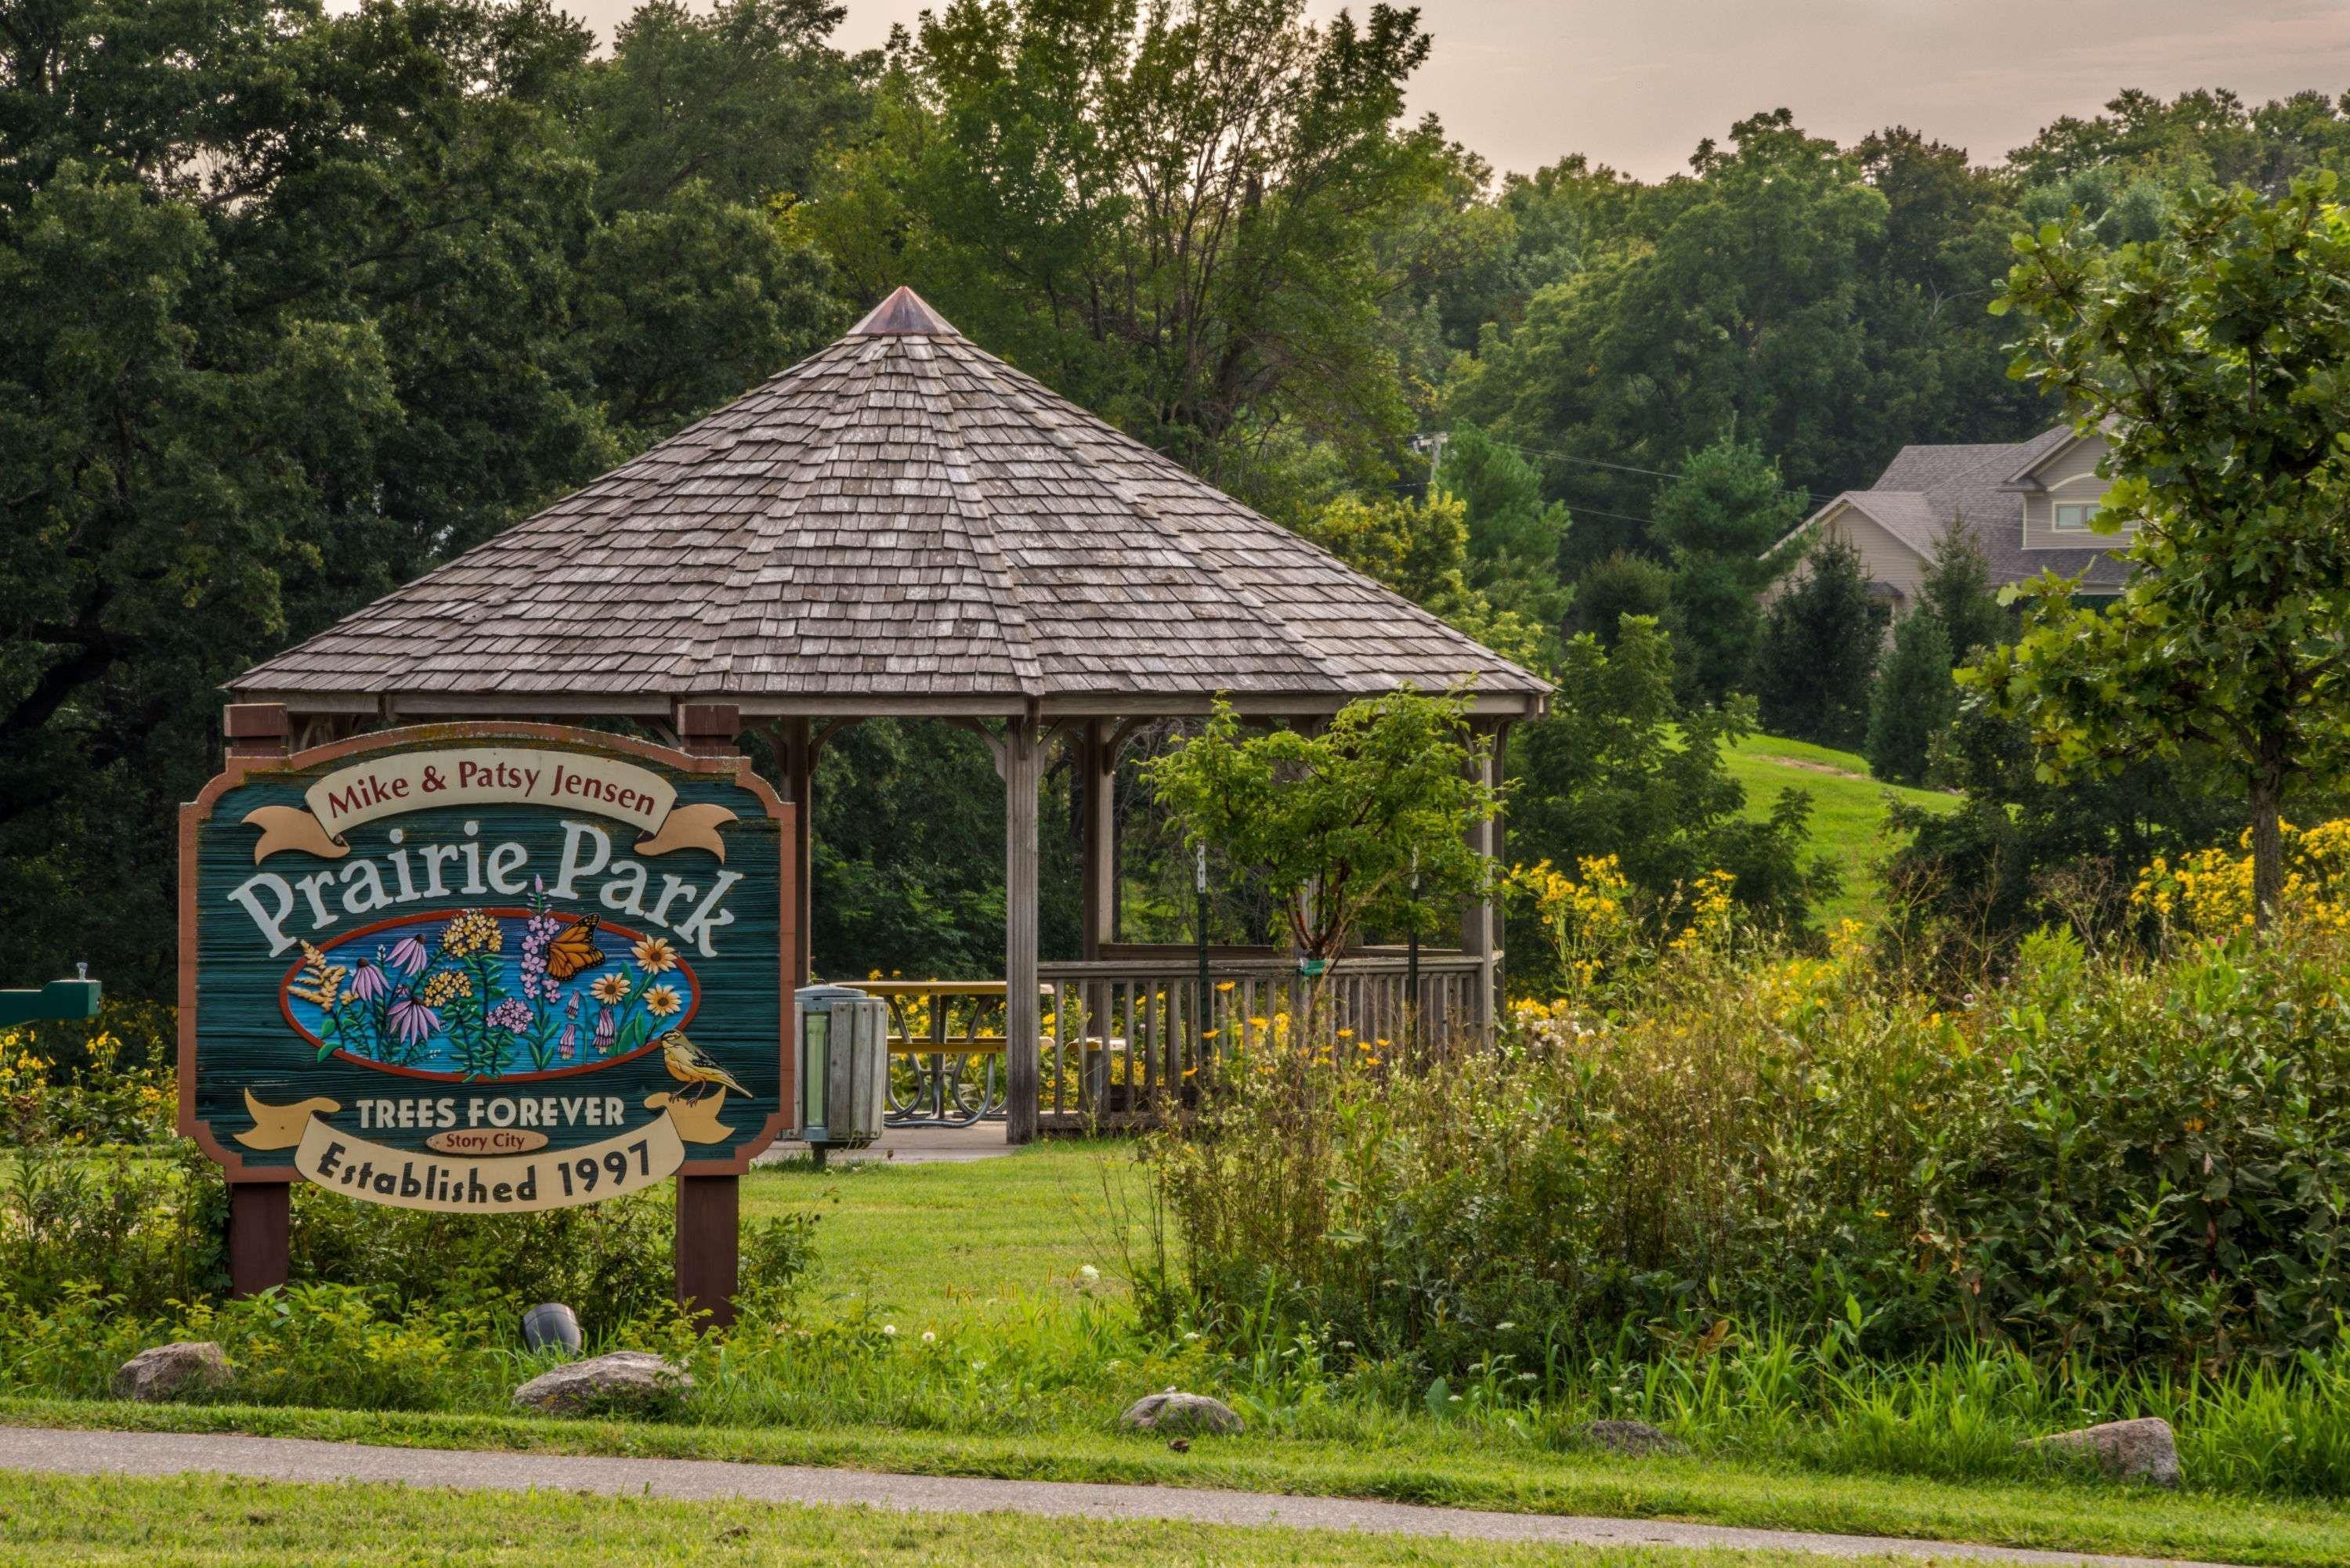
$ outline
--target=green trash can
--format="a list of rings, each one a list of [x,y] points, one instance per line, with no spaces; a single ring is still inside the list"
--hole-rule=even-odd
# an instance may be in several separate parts
[[[865,1148],[880,1137],[887,1103],[889,1015],[887,1003],[850,986],[814,985],[797,991],[798,1042],[797,1060],[798,1137],[810,1145],[820,1163],[831,1148]]]

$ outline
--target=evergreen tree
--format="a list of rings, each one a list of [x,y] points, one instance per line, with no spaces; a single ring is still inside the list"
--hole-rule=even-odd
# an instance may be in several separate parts
[[[1588,566],[1575,583],[1570,628],[1574,633],[1593,635],[1603,649],[1614,648],[1624,616],[1661,619],[1671,604],[1672,574],[1665,566],[1646,557],[1619,550]]]
[[[1919,607],[1896,624],[1892,644],[1880,665],[1870,710],[1866,751],[1871,772],[1879,780],[1915,785],[1924,780],[1933,740],[1949,728],[1957,712],[1957,689],[1951,678],[1951,641],[1939,615],[1931,607]]]
[[[1431,491],[1456,498],[1464,504],[1467,527],[1466,578],[1470,586],[1484,592],[1498,609],[1513,610],[1539,626],[1557,627],[1571,597],[1559,574],[1559,558],[1570,524],[1566,506],[1543,498],[1540,472],[1513,448],[1497,442],[1474,425],[1462,425],[1449,437],[1429,482]]]
[[[1798,524],[1806,509],[1804,496],[1784,487],[1777,467],[1756,444],[1726,438],[1690,456],[1678,477],[1661,487],[1652,510],[1652,535],[1669,553],[1673,563],[1668,625],[1673,632],[1681,691],[1686,698],[1718,702],[1743,678],[1751,663],[1759,613],[1755,597],[1784,563],[1765,554]]]
[[[1872,594],[1858,550],[1842,541],[1825,539],[1812,548],[1795,579],[1766,609],[1758,640],[1752,680],[1762,726],[1768,732],[1856,751],[1866,742],[1871,688],[1890,609]]]
[[[1930,566],[1920,585],[1921,607],[1935,613],[1946,632],[1953,662],[1963,662],[1978,649],[1991,649],[2012,640],[2015,619],[1991,588],[1988,561],[1975,530],[1960,517],[1937,539]]]

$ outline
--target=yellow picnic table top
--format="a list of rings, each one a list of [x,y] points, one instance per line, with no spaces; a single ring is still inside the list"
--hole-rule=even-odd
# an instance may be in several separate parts
[[[1003,980],[910,980],[894,979],[846,982],[873,996],[890,1002],[967,998],[980,1001],[999,1000],[1008,997],[1008,982]],[[1005,1036],[1001,1033],[947,1033],[943,1009],[933,1013],[931,1034],[916,1038],[905,1028],[903,1019],[893,1006],[892,1014],[900,1026],[890,1037],[889,1048],[892,1054],[1002,1054],[1005,1048]],[[1050,998],[1053,988],[1040,984],[1039,997]]]
[[[880,998],[942,996],[964,996],[984,998],[1002,998],[1008,995],[1008,982],[1002,980],[904,980],[894,979],[839,982]],[[1053,992],[1051,986],[1039,984],[1039,996],[1049,996]]]

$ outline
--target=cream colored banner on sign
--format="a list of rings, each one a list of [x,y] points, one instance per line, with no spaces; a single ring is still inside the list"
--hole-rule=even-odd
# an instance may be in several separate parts
[[[725,859],[720,826],[737,818],[732,809],[707,803],[677,807],[675,787],[657,773],[621,760],[574,752],[512,747],[471,747],[391,754],[367,760],[329,774],[305,791],[308,810],[291,806],[259,806],[242,820],[262,830],[254,853],[255,865],[281,850],[299,850],[330,860],[349,853],[342,836],[348,829],[383,817],[439,807],[491,805],[532,805],[602,815],[633,825],[648,836],[634,847],[639,855],[658,856],[683,847],[704,848]]]
[[[674,1174],[685,1158],[684,1143],[667,1112],[655,1120],[594,1144],[516,1156],[476,1159],[390,1147],[338,1130],[322,1119],[312,1117],[296,1151],[295,1167],[312,1183],[361,1200],[399,1207],[452,1212],[522,1212],[588,1203],[642,1189]]]

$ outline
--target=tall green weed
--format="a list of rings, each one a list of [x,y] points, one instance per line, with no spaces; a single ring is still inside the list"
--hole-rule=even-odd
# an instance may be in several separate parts
[[[1490,1051],[1457,1052],[1407,1071],[1377,1052],[1269,1045],[1234,1064],[1201,1117],[1158,1142],[1160,1189],[1182,1243],[1172,1298],[1204,1322],[1261,1314],[1451,1377],[1499,1353],[1523,1370],[1555,1367],[1560,1350],[1628,1325],[1660,1347],[1692,1343],[1725,1321],[1769,1324],[1880,1362],[1939,1353],[1950,1343],[2018,1350],[2032,1359],[2182,1375],[2331,1350],[2350,1302],[2343,1207],[2350,1199],[2350,1022],[2341,938],[2305,929],[2145,958],[2092,958],[2065,935],[2033,938],[2013,977],[1954,1012],[1849,948],[1825,959],[1685,951],[1640,990],[1521,1016]]]

